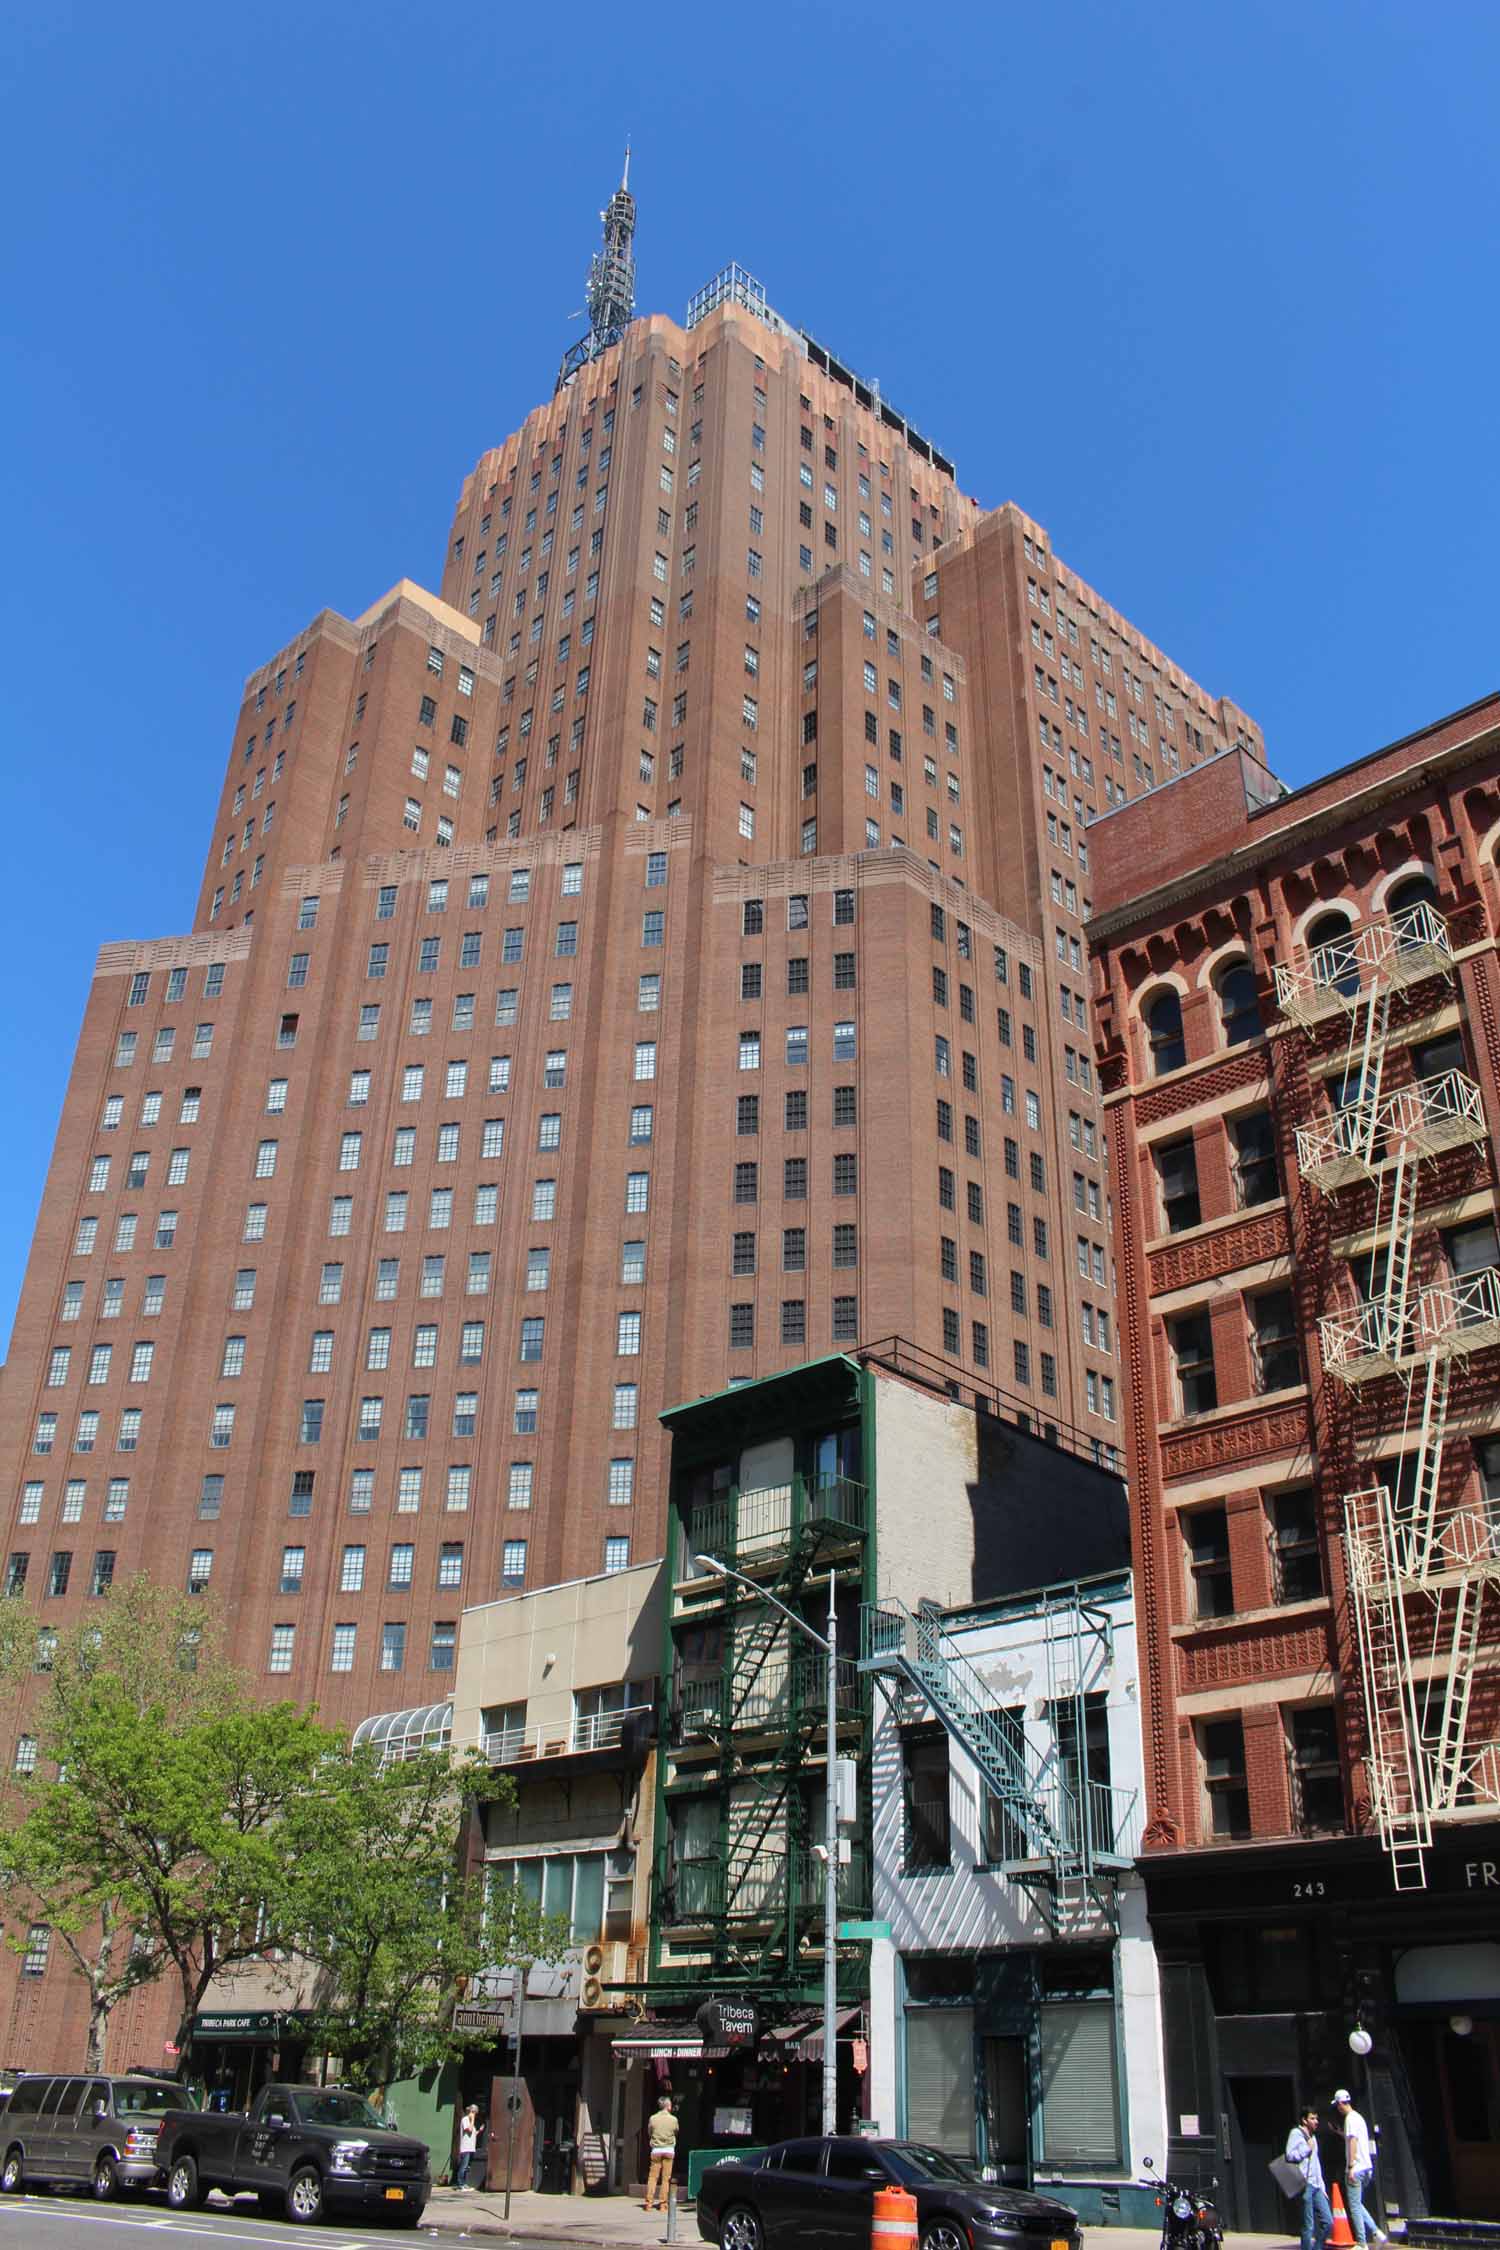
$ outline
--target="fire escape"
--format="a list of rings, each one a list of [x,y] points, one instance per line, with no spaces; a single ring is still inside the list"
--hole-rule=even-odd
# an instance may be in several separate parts
[[[1394,1473],[1357,1475],[1343,1499],[1344,1532],[1365,1722],[1365,1758],[1374,1818],[1398,1889],[1423,1888],[1434,1823],[1453,1819],[1468,1804],[1500,1802],[1500,1745],[1471,1728],[1471,1700],[1487,1591],[1500,1588],[1500,1547],[1483,1512],[1455,1495],[1443,1468],[1451,1392],[1469,1357],[1500,1344],[1500,1273],[1493,1267],[1427,1283],[1412,1278],[1422,1168],[1452,1150],[1477,1147],[1488,1137],[1478,1085],[1459,1070],[1390,1087],[1387,1069],[1393,1007],[1423,986],[1453,986],[1454,966],[1446,924],[1425,901],[1350,933],[1275,969],[1281,1014],[1316,1042],[1341,1021],[1347,1028],[1340,1099],[1327,1119],[1297,1127],[1300,1174],[1330,1199],[1353,1187],[1373,1201],[1372,1239],[1360,1305],[1326,1312],[1319,1321],[1323,1366],[1359,1409],[1364,1450],[1401,1447]]]
[[[690,1555],[712,1554],[755,1586],[695,1580],[685,1556],[674,1593],[673,1630],[678,1652],[672,1711],[671,1828],[658,1860],[659,1924],[687,1979],[792,1996],[810,1975],[809,1940],[821,1956],[824,1872],[814,1844],[823,1828],[806,1799],[825,1784],[826,1657],[797,1634],[767,1596],[822,1628],[830,1570],[851,1615],[862,1590],[869,1510],[866,1487],[847,1477],[798,1476],[758,1491],[729,1487],[696,1506],[682,1529]],[[865,1695],[852,1654],[838,1663],[839,1754],[857,1756],[864,1742]],[[868,1858],[857,1839],[839,1869],[839,1905],[851,1915],[868,1910]]]
[[[1090,1924],[1113,1928],[1117,1922],[1116,1878],[1134,1862],[1136,1794],[1090,1777],[1084,1700],[1088,1679],[1108,1671],[1113,1627],[1107,1613],[1083,1600],[1077,1588],[1050,1588],[1041,1606],[1048,1716],[1055,1736],[1050,1753],[1038,1749],[1005,1710],[996,1708],[994,1692],[958,1645],[958,1638],[941,1609],[926,1604],[914,1612],[892,1596],[864,1609],[862,1669],[889,1682],[903,1717],[928,1708],[978,1771],[993,1801],[1004,1862],[1015,1880],[1033,1890],[1055,1930],[1075,1933]],[[1064,1737],[1072,1750],[1065,1767],[1061,1753]]]

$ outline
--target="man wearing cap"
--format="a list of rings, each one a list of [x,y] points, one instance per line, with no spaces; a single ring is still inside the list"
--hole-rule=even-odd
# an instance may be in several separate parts
[[[1353,2107],[1351,2093],[1346,2089],[1338,2089],[1332,2099],[1340,2119],[1345,2145],[1345,2182],[1350,2225],[1357,2244],[1384,2243],[1389,2240],[1364,2210],[1363,2197],[1373,2172],[1373,2149],[1369,2129],[1362,2115]]]
[[[1333,2225],[1332,2211],[1328,2199],[1317,2138],[1318,2114],[1314,2108],[1306,2108],[1289,2135],[1285,2150],[1286,2161],[1301,2173],[1305,2183],[1302,2199],[1301,2250],[1324,2250]]]

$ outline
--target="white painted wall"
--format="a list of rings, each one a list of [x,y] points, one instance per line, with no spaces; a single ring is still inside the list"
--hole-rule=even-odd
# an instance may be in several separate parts
[[[983,1787],[978,1771],[950,1737],[951,1869],[908,1877],[902,1873],[904,1826],[899,1730],[887,1699],[877,1695],[872,1765],[874,1914],[891,1925],[891,1942],[872,1949],[872,2098],[884,2130],[898,2130],[898,2039],[896,1955],[916,1952],[989,1953],[1015,1947],[1036,1948],[1056,1942],[1048,1920],[1029,1892],[1008,1876],[981,1866]],[[1126,2098],[1126,2159],[1164,2147],[1165,2095],[1158,1972],[1139,1878],[1121,1877],[1117,1973],[1123,2032],[1121,2066]],[[1036,1711],[1049,1692],[1043,1627],[1036,1614],[992,1604],[983,1616],[956,1634],[957,1643],[992,1693],[995,1706],[1024,1706],[1028,1742],[1048,1761],[1056,1749],[1049,1725]],[[1112,1784],[1136,1792],[1137,1834],[1144,1789],[1133,1597],[1126,1595],[1107,1604],[1113,1632],[1108,1651],[1085,1639],[1082,1687],[1106,1693]],[[1056,1661],[1053,1682],[1063,1692]]]
[[[967,1603],[972,1597],[974,1553],[971,1489],[978,1477],[976,1421],[973,1411],[875,1370],[875,1482],[877,1497],[876,1544],[879,1596],[896,1596],[909,1607],[926,1598],[945,1606]]]

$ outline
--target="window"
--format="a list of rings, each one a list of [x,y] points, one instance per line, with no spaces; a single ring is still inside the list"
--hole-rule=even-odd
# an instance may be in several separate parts
[[[1228,1839],[1249,1837],[1251,1828],[1242,1721],[1238,1716],[1199,1721],[1198,1736],[1208,1814],[1208,1830],[1215,1837]]]
[[[1318,1599],[1325,1591],[1318,1527],[1316,1493],[1310,1488],[1272,1494],[1268,1501],[1273,1568],[1276,1598],[1281,1603]]]
[[[854,1195],[858,1188],[858,1158],[854,1153],[838,1153],[833,1158],[833,1191],[836,1196]]]
[[[1156,1146],[1155,1159],[1163,1211],[1168,1231],[1178,1232],[1198,1225],[1202,1219],[1194,1142],[1191,1136],[1186,1137]],[[1075,1184],[1081,1186],[1081,1175],[1075,1175]]]
[[[1232,1171],[1240,1207],[1248,1208],[1275,1199],[1281,1192],[1272,1120],[1269,1111],[1252,1111],[1230,1120],[1229,1131],[1233,1156]]]
[[[1306,1835],[1344,1829],[1345,1808],[1335,1709],[1332,1704],[1296,1706],[1285,1710],[1294,1814],[1298,1831]]]
[[[1180,1518],[1187,1548],[1192,1614],[1201,1620],[1233,1615],[1234,1605],[1227,1516],[1224,1506],[1211,1506],[1184,1512]]]
[[[603,1568],[605,1574],[615,1574],[629,1569],[630,1542],[628,1537],[616,1536],[605,1539]]]
[[[1180,999],[1174,988],[1165,988],[1158,991],[1143,1010],[1153,1075],[1159,1076],[1183,1066],[1187,1062]]]
[[[903,1872],[909,1874],[945,1869],[951,1864],[951,1846],[948,1736],[940,1727],[904,1730],[901,1740],[904,1824]]]
[[[51,1931],[49,1926],[37,1924],[28,1926],[26,1942],[21,1961],[20,1974],[26,1977],[42,1977],[46,1972],[49,1958]]]
[[[1260,1036],[1263,1026],[1254,973],[1247,961],[1240,959],[1223,964],[1216,972],[1213,981],[1218,1000],[1225,1043],[1231,1047]]]
[[[1207,1310],[1177,1316],[1168,1322],[1168,1332],[1175,1365],[1182,1415],[1211,1412],[1218,1404],[1210,1319]]]
[[[1294,1386],[1304,1381],[1293,1291],[1289,1288],[1265,1293],[1250,1300],[1257,1391],[1265,1392]]]

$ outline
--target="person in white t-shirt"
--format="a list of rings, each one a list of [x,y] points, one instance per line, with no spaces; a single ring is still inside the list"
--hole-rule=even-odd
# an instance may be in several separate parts
[[[1364,2210],[1364,2196],[1373,2172],[1373,2147],[1369,2129],[1362,2115],[1353,2107],[1351,2094],[1346,2088],[1335,2091],[1333,2103],[1340,2120],[1345,2146],[1345,2185],[1350,2225],[1357,2244],[1362,2246],[1368,2242],[1385,2243],[1389,2239]]]

